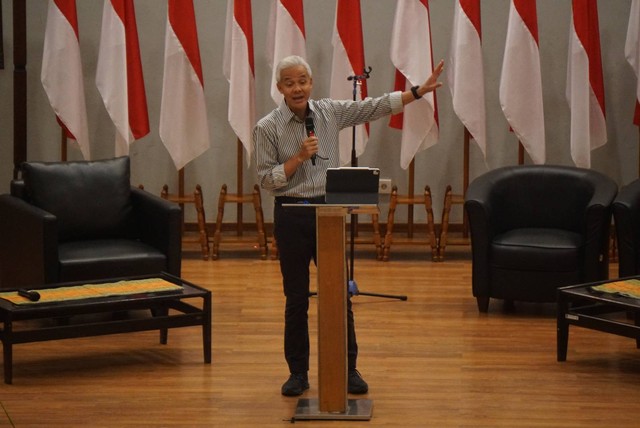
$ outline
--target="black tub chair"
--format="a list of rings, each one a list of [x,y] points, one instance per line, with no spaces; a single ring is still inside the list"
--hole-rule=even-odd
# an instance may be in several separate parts
[[[163,271],[179,277],[181,269],[181,211],[178,205],[130,185],[130,161],[127,156],[107,160],[51,163],[27,162],[21,166],[22,179],[11,181],[11,194],[0,195],[0,288],[4,288],[153,274]]]
[[[524,165],[505,167],[493,170],[475,179],[468,188],[464,205],[469,221],[472,249],[472,289],[480,311],[487,313],[490,297],[507,301],[550,302],[556,301],[556,289],[561,286],[608,279],[608,254],[612,204],[617,192],[617,185],[613,180],[596,171],[574,167],[545,165]]]

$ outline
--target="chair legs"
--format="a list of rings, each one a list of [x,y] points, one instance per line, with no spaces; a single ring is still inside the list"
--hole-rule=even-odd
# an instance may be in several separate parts
[[[468,246],[470,243],[468,225],[466,214],[463,211],[462,237],[457,239],[451,239],[448,234],[449,230],[449,218],[452,205],[459,205],[463,206],[464,202],[464,195],[453,195],[451,186],[449,184],[446,188],[441,223],[441,230],[439,236],[439,240],[438,261],[444,261],[445,251],[447,244],[454,245],[463,245]]]
[[[218,202],[218,208],[215,231],[213,236],[213,240],[211,252],[211,259],[216,261],[219,257],[219,248],[221,240],[222,227],[222,223],[224,215],[224,208],[226,203],[235,203],[239,204],[246,203],[252,203],[256,214],[257,240],[257,247],[259,248],[261,259],[266,260],[268,251],[266,235],[264,224],[264,217],[262,208],[260,191],[258,184],[254,185],[253,191],[251,195],[243,195],[229,194],[227,191],[227,184],[222,184]],[[238,235],[240,236],[242,232],[239,224]]]
[[[200,244],[203,260],[208,260],[209,256],[209,241],[208,232],[206,226],[206,220],[203,201],[203,195],[201,186],[197,184],[195,189],[193,195],[183,195],[169,194],[168,185],[165,184],[162,189],[160,197],[180,204],[183,211],[183,235],[184,233],[184,204],[194,204],[197,215],[198,231],[199,235],[195,240]],[[194,240],[183,239],[184,242],[190,242]]]
[[[398,204],[405,204],[409,205],[418,204],[423,204],[427,215],[427,242],[431,248],[432,260],[438,261],[438,241],[436,237],[430,187],[427,184],[422,198],[416,197],[398,196],[397,187],[393,186],[391,194],[387,221],[386,232],[382,246],[382,256],[381,260],[388,261],[389,259],[391,244],[393,240],[393,229],[396,209]]]
[[[481,313],[487,313],[488,311],[489,301],[489,297],[476,297],[477,303],[478,308]]]

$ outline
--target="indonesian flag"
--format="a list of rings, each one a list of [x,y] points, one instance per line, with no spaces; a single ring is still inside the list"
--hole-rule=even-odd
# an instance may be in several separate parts
[[[333,50],[330,93],[332,99],[353,99],[353,81],[347,80],[349,76],[363,75],[365,67],[364,50],[360,4],[360,0],[337,0],[336,9],[336,15],[332,40]],[[351,161],[353,137],[352,128],[341,130],[339,137],[340,143],[340,162],[343,166]],[[368,138],[368,128],[363,124],[356,127],[355,147],[356,157],[360,156],[364,151]],[[367,98],[367,87],[366,80],[360,80],[360,99]]]
[[[230,84],[229,91],[228,120],[242,144],[247,154],[247,164],[250,164],[252,149],[252,129],[255,124],[255,79],[251,0],[228,0],[223,67],[224,74]]]
[[[85,160],[90,159],[90,152],[88,127],[79,41],[77,15],[75,0],[49,0],[44,43],[41,76],[42,83],[51,105],[67,137],[76,140]]]
[[[163,87],[160,116],[159,135],[170,154],[177,169],[181,169],[188,163],[206,151],[210,144],[202,72],[193,0],[168,0],[168,17],[166,27],[164,68]]]
[[[543,164],[545,160],[545,135],[542,94],[541,68],[540,64],[536,7],[536,0],[512,0],[510,7],[509,19],[500,86],[500,102],[507,121],[529,155],[534,164]]]
[[[276,86],[276,68],[279,62],[284,58],[291,55],[295,55],[306,58],[305,33],[303,6],[303,0],[272,0],[269,26],[269,34],[267,42],[267,53],[272,71],[271,95],[276,105],[280,104],[283,98]]]
[[[447,70],[447,78],[453,101],[453,107],[454,111],[476,142],[486,159],[486,140],[485,99],[483,66],[481,46],[481,27],[480,0],[456,0],[455,5],[452,37],[450,49],[449,64]]]
[[[571,154],[576,166],[588,168],[591,164],[590,150],[600,147],[606,143],[607,139],[605,115],[605,105],[597,7],[597,0],[573,0],[572,9],[573,13],[569,44],[569,54],[566,95],[570,105],[571,113]]]
[[[632,0],[625,47],[625,55],[627,60],[633,69],[637,80],[640,76],[640,0]],[[633,123],[636,125],[640,126],[640,80],[638,80],[636,84],[636,99]]]
[[[391,59],[396,69],[396,82],[395,89],[403,91],[407,90],[413,86],[422,84],[433,73],[433,62],[431,46],[430,20],[428,4],[427,0],[398,0],[397,5],[391,39]],[[436,144],[439,136],[435,92],[430,92],[405,107],[402,115],[393,115],[390,125],[394,127],[399,127],[397,122],[402,116],[402,133],[400,163],[403,169],[407,169],[417,153]]]
[[[138,39],[134,5],[133,0],[105,0],[103,10],[101,35],[97,67],[96,84],[101,94],[106,108],[116,128],[116,145],[115,152],[116,156],[129,155],[129,146],[132,142],[145,136],[150,132],[147,106]]]

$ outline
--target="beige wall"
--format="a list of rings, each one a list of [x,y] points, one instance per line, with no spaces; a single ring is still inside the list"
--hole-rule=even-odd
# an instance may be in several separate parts
[[[228,84],[221,71],[225,26],[226,0],[195,0],[212,145],[206,153],[185,168],[186,189],[191,190],[198,182],[203,188],[209,222],[213,220],[220,186],[226,182],[233,192],[236,187],[236,138],[227,121]],[[635,77],[623,55],[630,0],[599,0],[600,26],[604,72],[609,143],[592,153],[592,168],[607,174],[622,185],[638,177],[638,130],[631,122],[634,107]],[[164,182],[176,189],[177,172],[157,133],[161,94],[166,6],[165,0],[135,0],[152,134],[134,143],[131,151],[133,184],[144,184],[147,190],[159,194]],[[571,0],[538,0],[538,9],[548,163],[571,165],[568,138],[569,109],[565,97],[566,70]],[[509,0],[482,0],[482,25],[488,137],[486,166],[476,146],[472,144],[470,173],[472,178],[490,169],[517,163],[517,144],[500,109],[498,91],[508,14]],[[59,129],[40,82],[40,73],[47,0],[29,0],[27,5],[28,45],[28,159],[53,161],[59,159]],[[452,110],[450,93],[446,87],[437,92],[441,127],[439,144],[416,156],[416,192],[421,193],[426,183],[431,187],[438,222],[446,185],[451,184],[455,193],[462,190],[462,127]],[[114,152],[114,131],[95,85],[95,75],[103,0],[77,0],[92,151],[94,158],[112,157]],[[389,57],[390,34],[396,2],[392,0],[361,0],[367,66],[373,67],[368,94],[375,95],[392,90],[394,73]],[[314,96],[328,96],[332,49],[331,38],[335,8],[335,0],[308,0],[304,2],[306,23],[308,60],[314,69]],[[6,70],[0,70],[0,193],[8,191],[13,166],[12,89],[12,0],[2,0]],[[408,172],[399,167],[399,132],[388,128],[386,119],[371,124],[371,135],[367,149],[359,161],[360,165],[380,167],[383,177],[392,178],[402,193],[406,192]],[[258,118],[275,107],[269,95],[270,72],[265,52],[265,39],[268,23],[269,0],[252,0],[253,12]],[[434,59],[448,56],[454,0],[431,0],[430,4]],[[255,173],[245,165],[245,190],[249,191],[255,181]],[[272,220],[271,199],[264,193],[266,221]],[[235,210],[228,206],[226,222],[235,220]],[[245,209],[246,221],[253,221],[253,210]],[[462,211],[452,213],[452,221],[460,221]],[[77,159],[80,152],[71,148],[69,158]],[[417,221],[424,221],[424,213],[416,209]],[[406,218],[402,209],[396,221],[404,222]]]

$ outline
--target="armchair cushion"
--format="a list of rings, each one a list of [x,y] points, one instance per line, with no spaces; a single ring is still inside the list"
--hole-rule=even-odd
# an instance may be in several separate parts
[[[167,270],[167,258],[164,253],[148,244],[137,240],[115,239],[104,239],[100,240],[86,240],[63,243],[58,247],[60,276],[67,279],[76,280],[84,280],[97,277],[102,278],[143,275],[152,272],[161,272]]]
[[[58,223],[58,238],[61,242],[79,239],[92,239],[126,237],[133,237],[133,228],[132,209],[130,201],[130,166],[128,156],[113,159],[85,162],[48,163],[40,162],[25,162],[22,166],[23,177],[25,185],[25,194],[30,203],[56,216]]]
[[[562,229],[521,228],[508,231],[495,236],[491,245],[491,250],[493,257],[492,266],[498,268],[540,271],[546,272],[551,271],[575,271],[581,260],[581,252],[577,250],[582,247],[584,241],[580,234]]]

